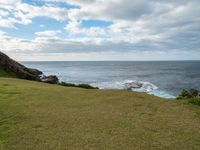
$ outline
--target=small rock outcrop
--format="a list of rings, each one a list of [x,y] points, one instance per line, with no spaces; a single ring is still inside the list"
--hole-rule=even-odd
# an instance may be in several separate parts
[[[59,78],[58,80],[57,76],[53,75],[49,75],[51,76],[45,76],[41,77],[41,81],[45,83],[56,84],[59,82]]]
[[[127,89],[133,89],[131,88],[135,89],[140,88],[144,85],[142,83],[138,82],[127,82],[129,83],[125,83],[124,88]]]
[[[5,54],[1,52],[0,53],[0,69],[14,73],[16,76],[22,79],[32,80],[55,84],[58,83],[58,78],[55,76],[44,76],[42,72],[36,69],[28,68],[12,59]]]

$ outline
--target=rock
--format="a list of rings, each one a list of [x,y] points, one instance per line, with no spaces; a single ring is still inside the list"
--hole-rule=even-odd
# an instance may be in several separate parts
[[[4,71],[9,71],[14,73],[17,77],[24,79],[31,80],[35,80],[39,81],[40,79],[39,75],[43,74],[42,73],[42,72],[36,69],[34,69],[28,68],[17,62],[10,58],[6,55],[4,53],[0,52],[0,68],[6,70]]]
[[[125,87],[126,89],[133,88],[141,88],[143,84],[138,82],[131,82],[129,83],[125,83]]]
[[[41,82],[53,84],[57,84],[59,81],[60,80],[56,77],[58,76],[52,75],[48,76],[45,76],[41,77]]]
[[[0,53],[0,69],[2,69],[6,71],[9,71],[13,73],[18,77],[23,79],[39,81],[47,83],[56,84],[58,83],[58,79],[57,77],[52,75],[50,76],[46,76],[40,77],[44,74],[42,72],[36,69],[28,68],[21,64],[8,57],[8,56],[1,52]]]
[[[28,68],[28,70],[27,71],[32,74],[39,76],[43,74],[44,73],[36,69]]]

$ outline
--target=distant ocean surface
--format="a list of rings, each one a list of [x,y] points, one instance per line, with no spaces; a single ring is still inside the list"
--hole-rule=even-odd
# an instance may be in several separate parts
[[[169,61],[171,62],[163,61],[149,61],[145,62],[139,61],[123,61],[125,62],[117,61],[109,61],[105,62],[22,62],[23,65],[41,70],[44,74],[49,75],[53,74],[58,76],[60,80],[72,83],[85,83],[93,85],[103,89],[130,89],[134,91],[144,92],[155,95],[160,97],[171,98],[175,97],[182,89],[186,89],[195,88],[200,89],[200,61]]]

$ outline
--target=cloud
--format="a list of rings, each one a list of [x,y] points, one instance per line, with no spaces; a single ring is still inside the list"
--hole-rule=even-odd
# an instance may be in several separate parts
[[[136,0],[109,0],[105,1],[101,0],[70,0],[69,2],[72,4],[79,5],[81,9],[74,9],[69,11],[69,24],[64,28],[71,32],[78,33],[83,32],[86,36],[89,31],[82,28],[80,28],[81,20],[99,19],[103,20],[107,20],[113,22],[113,24],[110,28],[105,31],[108,36],[109,33],[109,37],[113,38],[117,37],[123,40],[129,39],[130,42],[140,41],[145,39],[155,41],[163,41],[167,40],[176,33],[179,34],[181,29],[185,30],[186,26],[191,26],[191,28],[195,29],[196,24],[200,24],[200,2],[195,0],[189,2],[184,0],[185,1],[176,0],[178,1],[165,1],[151,0],[153,1],[143,0],[140,1]]]
[[[21,2],[21,0],[0,0],[0,4],[9,5],[15,4],[19,2]]]
[[[6,33],[2,31],[0,31],[0,36],[4,36]]]
[[[22,17],[28,18],[32,18],[41,16],[46,17],[48,17],[54,19],[58,21],[63,21],[67,19],[68,17],[68,11],[62,8],[57,7],[53,6],[46,6],[48,5],[40,6],[33,6],[28,4],[22,3],[21,3],[17,5],[17,10],[19,10],[15,13],[15,17],[24,18]]]
[[[37,37],[31,40],[22,39],[9,36],[5,33],[0,34],[1,40],[5,42],[0,48],[15,52],[36,52],[41,54],[64,53],[91,53],[105,53],[116,53],[120,54],[125,53],[133,55],[137,53],[138,59],[143,53],[144,55],[148,52],[152,54],[147,56],[153,57],[153,53],[157,55],[161,54],[167,58],[173,58],[172,55],[179,55],[186,59],[186,54],[194,53],[194,56],[188,56],[188,58],[195,58],[199,56],[200,34],[200,0],[169,0],[165,1],[155,0],[86,0],[35,0],[35,2],[44,2],[44,5],[38,6],[25,3],[21,1],[16,1],[10,0],[8,1],[0,1],[0,26],[15,28],[15,24],[24,24],[24,25],[33,23],[33,18],[38,17],[46,17],[51,18],[59,22],[67,22],[64,29],[45,29],[47,26],[40,26],[45,30],[34,33]],[[97,20],[113,22],[109,25],[103,27],[99,26],[95,26],[85,27],[83,21]],[[61,3],[67,5],[72,5],[77,7],[60,7]],[[167,53],[171,53],[170,57],[168,57]],[[180,54],[184,52],[184,56]]]
[[[143,41],[139,43],[134,43],[115,41],[107,40],[99,38],[93,39],[88,38],[72,39],[63,39],[50,36],[44,37],[38,37],[32,40],[28,40],[19,38],[14,38],[8,35],[4,32],[0,31],[0,44],[1,42],[0,49],[7,53],[14,58],[18,60],[63,60],[124,60],[180,60],[184,60],[189,58],[194,60],[200,58],[200,51],[196,51],[192,49],[189,51],[186,49],[182,49],[181,51],[177,49],[169,49],[164,47],[160,50],[159,46],[151,42],[147,41]],[[30,59],[30,55],[35,56]]]
[[[7,1],[0,1],[0,26],[4,27],[11,28],[15,27],[15,24],[23,24],[25,25],[30,24],[32,23],[32,19],[36,17],[46,17],[51,18],[58,21],[66,21],[68,17],[68,10],[58,7],[52,5],[36,6],[31,5],[26,3],[24,3],[19,0],[15,1],[16,0],[11,0]]]
[[[57,35],[58,33],[62,33],[61,32],[60,30],[52,31],[54,30],[48,30],[46,31],[38,32],[34,33],[38,36],[42,36],[53,37]]]

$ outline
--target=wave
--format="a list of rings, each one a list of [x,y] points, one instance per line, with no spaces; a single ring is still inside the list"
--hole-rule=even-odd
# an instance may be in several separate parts
[[[124,80],[126,81],[109,82],[104,82],[100,83],[97,85],[95,86],[97,86],[101,89],[119,89],[130,90],[138,92],[143,92],[153,95],[165,98],[174,98],[176,97],[168,93],[167,92],[160,89],[155,85],[149,82],[140,81],[130,80]]]

